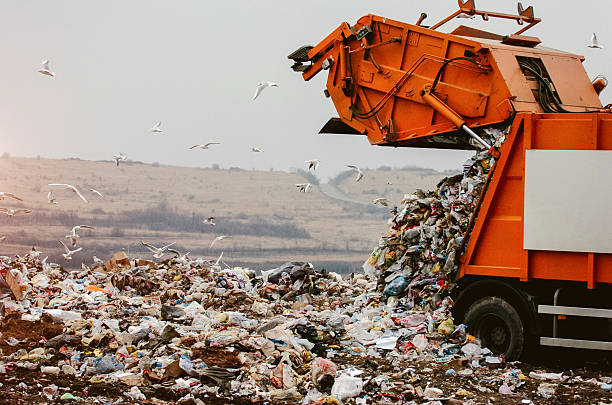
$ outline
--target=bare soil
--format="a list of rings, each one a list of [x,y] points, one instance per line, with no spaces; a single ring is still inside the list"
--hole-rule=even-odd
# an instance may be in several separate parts
[[[20,349],[30,350],[41,345],[40,343],[41,339],[50,339],[62,333],[63,325],[44,321],[31,322],[19,319],[19,314],[11,314],[2,320],[0,331],[0,350],[3,355],[9,355]],[[16,345],[8,345],[7,340],[12,338],[22,341]]]

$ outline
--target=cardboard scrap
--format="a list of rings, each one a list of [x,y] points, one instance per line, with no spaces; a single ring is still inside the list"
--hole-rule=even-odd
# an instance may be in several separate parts
[[[10,269],[2,268],[0,270],[0,274],[4,279],[7,285],[8,285],[16,300],[21,300],[23,296],[23,292],[20,285],[13,275],[11,274]]]
[[[104,263],[104,267],[107,272],[117,271],[117,270],[125,268],[130,268],[130,261],[128,257],[125,252],[121,251],[114,254],[112,258]]]

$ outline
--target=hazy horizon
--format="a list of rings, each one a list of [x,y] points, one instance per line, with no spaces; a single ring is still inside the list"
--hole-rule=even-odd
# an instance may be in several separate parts
[[[150,162],[132,159],[128,159],[124,162],[119,163],[122,166],[134,164],[157,165],[164,167],[189,168],[202,169],[225,170],[239,169],[246,171],[263,171],[265,172],[272,171],[284,173],[295,173],[300,170],[313,174],[319,181],[326,182],[334,178],[339,174],[344,172],[353,171],[353,169],[345,168],[338,171],[335,175],[324,178],[315,170],[297,166],[285,168],[261,167],[262,168],[235,166],[225,166],[222,164],[214,162],[207,166],[197,166],[176,164],[172,164],[157,162]],[[115,162],[111,159],[85,159],[77,156],[55,157],[48,157],[43,155],[27,156],[14,155],[9,151],[3,151],[0,159],[37,159],[60,160],[75,160],[93,162],[107,162],[115,167]],[[383,169],[400,170],[412,169],[419,170],[429,170],[442,173],[462,170],[460,166],[454,168],[444,169],[438,169],[431,167],[420,166],[409,164],[398,166],[391,165],[383,163],[375,167],[363,166],[360,168],[365,171],[375,171]]]

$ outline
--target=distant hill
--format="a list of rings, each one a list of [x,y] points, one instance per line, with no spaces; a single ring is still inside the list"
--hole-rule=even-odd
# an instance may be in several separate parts
[[[346,195],[356,200],[369,202],[378,197],[386,197],[393,204],[398,204],[403,198],[405,194],[411,193],[418,188],[426,190],[435,188],[437,183],[444,177],[453,175],[459,172],[438,172],[434,170],[415,167],[410,167],[398,169],[383,166],[375,170],[363,170],[364,176],[359,182],[355,182],[356,175],[353,170],[348,170],[341,173],[329,182],[332,183]]]
[[[380,235],[386,231],[387,209],[372,205],[360,206],[325,196],[316,184],[305,194],[298,191],[294,184],[305,182],[309,172],[250,171],[234,168],[228,170],[191,168],[132,162],[125,162],[116,167],[114,162],[73,159],[14,158],[5,155],[0,161],[0,191],[12,192],[23,198],[23,202],[7,199],[0,201],[0,207],[24,207],[34,211],[29,215],[10,217],[0,215],[0,235],[7,235],[6,241],[0,245],[0,255],[22,254],[34,244],[53,260],[72,266],[80,266],[81,260],[90,264],[92,255],[104,258],[123,248],[131,255],[146,257],[150,255],[140,244],[141,240],[157,245],[175,242],[179,251],[189,251],[198,256],[217,257],[223,250],[225,262],[232,265],[246,265],[256,268],[268,268],[289,260],[307,260],[331,270],[356,271],[376,244]],[[355,183],[350,175],[342,174],[334,180],[337,188],[354,200],[369,202],[378,196],[385,196],[397,205],[405,192],[433,186],[445,175],[426,169],[395,170],[383,168],[366,171],[363,181]],[[73,225],[89,224],[97,229],[81,231],[80,244],[83,248],[70,263],[64,263],[60,243]],[[72,191],[51,187],[47,183],[66,183],[74,185],[85,195],[89,202],[84,204]],[[220,234],[231,236],[209,248],[210,241]],[[203,218],[215,216],[216,227],[201,223]],[[48,191],[53,192],[58,204],[47,204]],[[90,188],[98,190],[105,196],[100,199]]]

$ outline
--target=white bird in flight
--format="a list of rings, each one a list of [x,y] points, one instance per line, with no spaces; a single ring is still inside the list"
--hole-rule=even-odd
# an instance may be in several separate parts
[[[264,152],[264,150],[256,147],[252,147],[251,150],[253,152]]]
[[[47,197],[49,205],[50,204],[58,204],[58,203],[55,198],[52,192],[50,191],[49,190]]]
[[[255,100],[262,92],[265,88],[270,87],[278,87],[278,84],[273,82],[262,82],[258,84],[257,88],[253,97],[253,100]]]
[[[223,250],[220,255],[217,260],[216,259],[215,265],[219,265],[219,263],[220,263],[224,253]]]
[[[21,214],[27,214],[32,212],[31,210],[27,209],[19,209],[3,208],[4,207],[0,208],[0,211],[8,216],[13,216]]]
[[[296,187],[300,190],[298,191],[306,193],[309,189],[311,186],[311,184],[309,183],[298,183],[300,184],[296,184]]]
[[[80,237],[76,232],[81,229],[95,229],[94,227],[87,225],[77,225],[72,228],[70,233],[65,236],[66,239],[70,239],[73,247],[76,246],[79,237]]]
[[[164,131],[161,128],[161,121],[159,121],[152,127],[150,131],[154,133],[160,133]]]
[[[357,173],[357,178],[356,176],[355,182],[359,182],[364,176],[364,175],[360,169],[355,165],[347,165],[347,167],[354,169]]]
[[[93,256],[92,258],[95,264],[99,266],[103,266],[104,264],[104,262],[96,256]]]
[[[72,260],[72,255],[82,250],[82,247],[78,247],[80,248],[74,250],[70,250],[66,245],[65,243],[60,240],[59,241],[59,242],[64,248],[66,252],[67,253],[62,254],[63,257],[68,261]]]
[[[44,60],[42,63],[42,68],[38,70],[39,73],[53,77],[55,74],[54,72],[50,70],[49,66],[49,62],[48,60]]]
[[[308,170],[313,169],[313,171],[317,169],[318,165],[320,164],[320,160],[318,159],[310,159],[312,160],[307,160],[306,163],[308,163]]]
[[[23,199],[17,196],[12,193],[6,192],[0,192],[0,200],[4,200],[7,197],[13,198],[20,201],[23,201]]]
[[[91,191],[96,194],[101,198],[103,198],[103,197],[102,193],[92,188],[90,188],[90,192]]]
[[[153,256],[158,259],[165,255],[165,251],[167,248],[175,244],[176,242],[166,245],[160,248],[158,248],[145,242],[141,241],[142,245],[146,247],[154,254]]]
[[[373,200],[374,205],[375,204],[379,204],[384,206],[388,206],[388,200],[386,198],[382,197],[381,198],[377,198]]]
[[[1,237],[0,238],[0,243],[3,243],[7,238],[7,236],[5,235]]]
[[[86,198],[80,193],[76,187],[69,184],[62,184],[52,183],[47,185],[52,186],[61,186],[71,190],[73,192],[86,203],[88,202]]]
[[[221,236],[217,236],[211,243],[209,247],[212,248],[214,244],[218,241],[220,241],[226,238],[228,238],[232,236],[219,235]]]
[[[587,46],[590,48],[603,49],[603,48],[599,43],[599,42],[595,33],[592,33],[591,38],[590,44]]]
[[[197,148],[204,149],[210,149],[208,148],[212,145],[217,145],[221,143],[215,142],[208,142],[210,143],[203,144],[199,144],[191,146],[189,149],[193,149]]]
[[[216,217],[209,217],[203,220],[204,225],[205,224],[208,224],[212,226],[213,226],[217,225],[213,222],[215,218]]]
[[[119,153],[113,156],[113,160],[116,162],[116,166],[119,166],[119,162],[122,161],[126,161],[127,159],[127,154],[126,156],[123,152],[119,152]]]

